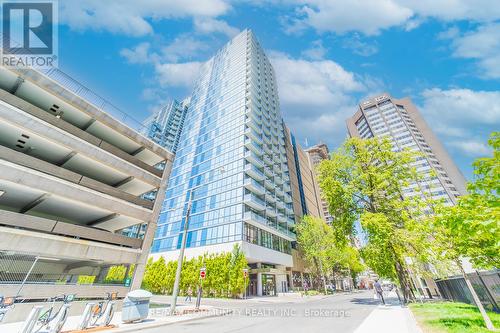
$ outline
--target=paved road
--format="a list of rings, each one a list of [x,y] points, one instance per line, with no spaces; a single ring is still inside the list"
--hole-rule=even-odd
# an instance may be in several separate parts
[[[323,297],[303,298],[292,298],[282,297],[270,299],[253,299],[245,301],[205,301],[211,305],[234,309],[233,314],[220,317],[209,318],[142,331],[148,333],[186,333],[190,332],[205,333],[253,332],[262,333],[268,332],[277,333],[304,333],[339,332],[346,333],[353,332],[362,322],[378,305],[378,301],[374,300],[372,291]]]

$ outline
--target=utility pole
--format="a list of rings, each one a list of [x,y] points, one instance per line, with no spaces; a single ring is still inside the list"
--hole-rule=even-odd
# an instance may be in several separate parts
[[[193,193],[195,189],[199,188],[202,184],[194,187],[190,189],[189,199],[186,213],[184,226],[182,235],[181,248],[179,254],[173,291],[172,299],[172,303],[170,313],[170,315],[175,315],[176,306],[179,289],[183,260],[184,260],[184,254],[186,245],[190,214],[191,214],[191,210],[193,198]],[[223,174],[225,170],[222,166],[219,170],[219,174]]]
[[[186,245],[188,226],[189,222],[189,218],[191,210],[193,194],[194,188],[190,190],[189,199],[187,209],[184,226],[182,235],[181,248],[179,254],[173,291],[172,302],[170,313],[170,315],[175,315],[177,299],[179,291],[179,287],[182,268],[183,261],[184,257],[184,253]]]

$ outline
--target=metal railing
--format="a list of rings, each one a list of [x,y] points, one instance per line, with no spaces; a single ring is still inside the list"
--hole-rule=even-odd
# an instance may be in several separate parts
[[[109,114],[117,120],[132,128],[144,133],[148,128],[141,122],[136,119],[90,89],[64,72],[57,68],[52,68],[47,70],[38,70],[47,76],[58,83],[66,89],[77,95],[89,103]]]
[[[467,274],[470,280],[483,305],[488,309],[500,313],[500,270],[495,270],[471,273]],[[449,300],[467,303],[470,304],[474,304],[473,298],[462,276],[455,276],[436,280],[435,280],[442,297]]]
[[[22,290],[25,285],[125,285],[129,278],[126,272],[130,272],[131,266],[118,264],[114,265],[105,265],[99,262],[79,261],[70,261],[53,257],[45,257],[19,252],[0,251],[0,285],[19,285],[18,291],[18,295],[22,295]],[[80,274],[68,273],[75,268],[84,268],[90,266],[89,273],[78,273]],[[55,274],[54,271],[60,271]]]

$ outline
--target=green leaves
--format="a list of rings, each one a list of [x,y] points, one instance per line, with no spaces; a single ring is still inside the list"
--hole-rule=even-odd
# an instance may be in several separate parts
[[[467,184],[470,194],[460,197],[456,206],[448,207],[441,205],[436,205],[436,215],[430,219],[432,236],[435,240],[433,244],[438,260],[448,260],[456,262],[462,257],[468,257],[476,268],[485,268],[500,267],[500,202],[498,193],[500,186],[500,132],[494,132],[488,142],[493,149],[493,156],[476,160],[473,164],[475,177],[474,182]]]
[[[360,221],[369,243],[361,250],[361,254],[366,263],[381,276],[395,279],[399,278],[402,285],[406,283],[406,274],[402,265],[406,256],[421,258],[427,254],[425,248],[427,244],[426,231],[421,222],[424,215],[423,210],[428,207],[424,202],[425,196],[404,197],[403,193],[406,187],[418,181],[420,177],[412,165],[420,155],[411,151],[394,151],[390,139],[373,138],[369,139],[352,138],[345,141],[342,147],[332,154],[331,159],[322,162],[319,167],[319,183],[333,217],[333,232],[338,242],[348,242],[349,237],[355,235],[354,222]]]
[[[297,230],[297,239],[299,248],[305,259],[310,265],[315,266],[318,276],[326,275],[334,269],[348,269],[355,273],[362,271],[364,267],[361,264],[358,251],[347,244],[347,238],[344,234],[343,240],[338,242],[334,230],[326,224],[324,220],[310,216],[304,216],[303,220],[296,226]]]
[[[248,267],[246,259],[238,245],[235,245],[231,253],[207,254],[183,262],[180,286],[181,293],[186,294],[190,288],[194,294],[201,282],[202,283],[204,296],[225,297],[236,297],[242,294],[245,288],[245,281],[243,275],[243,269]],[[162,256],[157,261],[153,261],[151,257],[146,266],[146,270],[143,281],[143,288],[144,288],[156,294],[171,294],[174,285],[177,262],[173,261],[166,263]],[[206,267],[207,274],[205,279],[201,281],[199,273],[202,266]],[[248,278],[246,282],[248,284]]]

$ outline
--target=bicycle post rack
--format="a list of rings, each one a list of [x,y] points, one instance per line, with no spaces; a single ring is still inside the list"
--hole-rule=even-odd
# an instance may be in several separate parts
[[[95,303],[87,303],[83,313],[82,315],[82,319],[78,327],[79,330],[83,330],[87,328],[89,326],[89,322],[91,317],[91,313],[93,308],[95,305]]]
[[[49,324],[49,333],[59,333],[60,327],[60,323],[65,321],[67,317],[69,309],[72,305],[68,303],[64,303],[56,318]]]
[[[110,322],[114,313],[115,301],[110,301],[108,305],[104,314],[102,322],[102,326],[107,326]]]
[[[43,307],[43,306],[38,305],[40,306],[34,306],[30,312],[29,315],[24,323],[20,333],[31,333]]]

